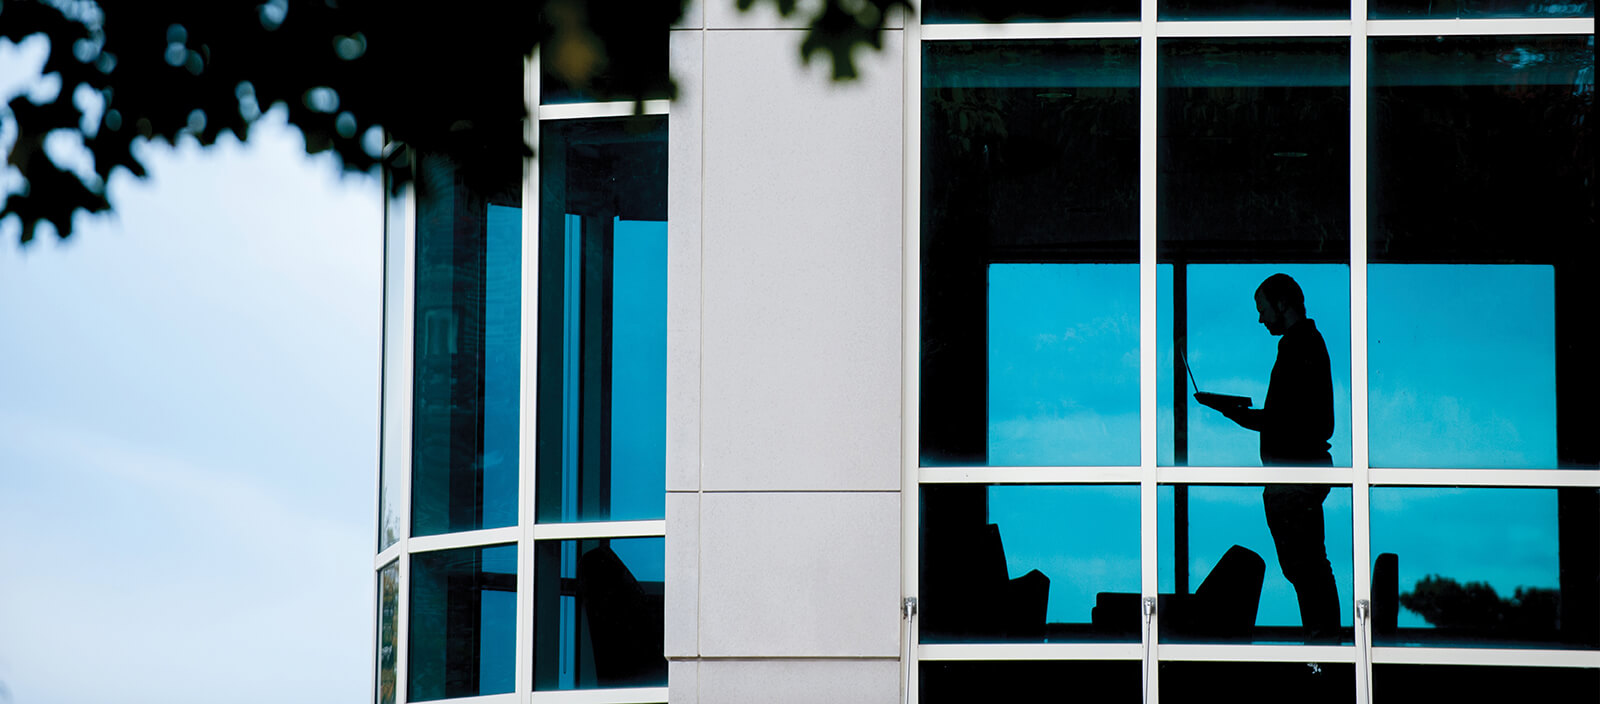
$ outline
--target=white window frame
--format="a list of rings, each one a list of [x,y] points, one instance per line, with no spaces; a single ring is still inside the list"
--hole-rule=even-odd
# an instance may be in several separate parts
[[[920,487],[939,483],[1139,484],[1141,491],[1141,598],[1157,596],[1156,491],[1160,485],[1314,483],[1352,488],[1353,592],[1345,613],[1371,598],[1369,488],[1380,486],[1600,487],[1600,470],[1375,469],[1370,466],[1368,449],[1367,200],[1368,36],[1593,34],[1594,18],[1367,20],[1367,0],[1352,0],[1349,20],[1157,21],[1158,0],[1142,0],[1140,21],[921,25],[920,18],[907,12],[904,30],[903,258],[902,439],[902,589],[907,598],[919,596]],[[1140,55],[1139,222],[1141,463],[1136,467],[920,467],[920,447],[922,57],[925,43],[954,40],[1096,39],[1138,38]],[[1170,37],[1347,37],[1350,41],[1350,259],[1352,466],[1347,468],[1157,467],[1156,181],[1157,165],[1158,39]],[[1370,622],[1355,621],[1355,642],[1350,645],[1231,645],[1163,644],[1150,640],[1158,628],[1159,613],[1145,626],[1143,643],[1101,644],[921,644],[919,619],[912,617],[905,633],[903,676],[906,702],[918,702],[920,661],[1075,660],[1145,660],[1146,701],[1159,702],[1159,661],[1273,662],[1339,662],[1355,664],[1357,702],[1370,703],[1372,664],[1424,664],[1600,668],[1600,649],[1550,650],[1371,646]]]
[[[534,445],[537,427],[538,281],[539,172],[535,159],[524,160],[522,198],[522,243],[518,503],[516,525],[427,536],[410,537],[410,465],[396,469],[388,479],[399,482],[401,537],[374,557],[374,576],[391,562],[399,562],[397,627],[396,704],[408,703],[409,603],[411,555],[440,550],[511,545],[517,548],[517,592],[514,691],[507,693],[440,700],[440,704],[642,704],[667,701],[668,687],[653,687],[533,691],[533,623],[535,551],[538,542],[600,538],[666,537],[666,519],[567,523],[535,523],[533,507],[538,503]],[[539,147],[539,126],[548,121],[614,118],[636,115],[636,104],[628,101],[540,105],[540,75],[537,54],[523,62],[523,96],[531,117],[525,123],[524,138],[536,151]],[[404,267],[402,273],[402,340],[396,360],[385,360],[392,372],[410,378],[413,360],[415,288],[416,205],[414,190],[408,185],[402,192]],[[407,459],[411,445],[411,384],[397,386],[402,413],[384,419],[385,433],[398,432]],[[642,115],[669,115],[669,100],[650,100],[643,103]],[[374,617],[371,700],[376,702],[378,624]],[[381,502],[383,468],[378,471]]]

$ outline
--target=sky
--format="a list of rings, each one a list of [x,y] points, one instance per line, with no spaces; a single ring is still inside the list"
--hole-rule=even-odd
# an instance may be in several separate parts
[[[310,158],[279,112],[269,112],[243,147],[230,137],[204,151],[192,140],[138,150],[152,177],[141,181],[120,173],[109,184],[114,215],[77,218],[72,238],[61,243],[49,229],[21,248],[14,219],[0,225],[0,566],[0,704],[364,701],[371,696],[375,575],[369,558],[374,548],[382,246],[382,198],[375,176],[342,175],[328,158]],[[55,88],[25,83],[43,59],[43,44],[0,44],[0,102],[25,89],[49,94]]]

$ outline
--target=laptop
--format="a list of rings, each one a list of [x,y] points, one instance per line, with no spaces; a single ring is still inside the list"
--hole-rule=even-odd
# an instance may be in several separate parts
[[[1191,380],[1191,384],[1195,391],[1194,396],[1197,401],[1203,405],[1215,408],[1249,408],[1253,405],[1250,397],[1203,392],[1199,390],[1192,371],[1187,363],[1186,356],[1179,350],[1180,357]]]

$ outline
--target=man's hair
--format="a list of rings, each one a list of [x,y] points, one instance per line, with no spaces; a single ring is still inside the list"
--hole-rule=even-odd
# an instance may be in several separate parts
[[[1282,273],[1278,273],[1269,277],[1258,286],[1256,293],[1260,295],[1270,304],[1281,304],[1298,311],[1301,315],[1305,314],[1304,296],[1302,290],[1292,277]]]

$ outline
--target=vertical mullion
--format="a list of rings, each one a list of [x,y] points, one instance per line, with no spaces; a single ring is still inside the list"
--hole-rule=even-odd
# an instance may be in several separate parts
[[[901,505],[902,540],[901,563],[902,598],[920,598],[920,532],[918,468],[920,463],[920,257],[921,119],[921,62],[922,50],[920,13],[903,12],[903,97],[902,116],[904,132],[902,174],[902,304],[903,325],[902,352],[902,420],[901,456],[902,462]],[[920,619],[911,616],[904,646],[904,701],[914,704],[919,701],[919,662],[916,651],[920,635]]]
[[[1157,0],[1141,0],[1139,107],[1139,227],[1140,319],[1141,535],[1141,616],[1144,608],[1143,600],[1156,598],[1158,592],[1157,537],[1158,529],[1156,471],[1157,372],[1156,368],[1157,216],[1157,95],[1156,36]],[[1146,704],[1159,701],[1159,680],[1157,632],[1159,613],[1152,613],[1143,632],[1146,668],[1143,685],[1147,693]]]
[[[515,647],[515,685],[517,700],[520,704],[531,704],[533,669],[532,635],[533,623],[534,550],[533,533],[537,489],[534,445],[537,429],[537,396],[539,209],[539,172],[536,160],[525,158],[522,189],[521,356],[519,455],[519,490],[518,519],[521,530],[517,550],[517,605]],[[537,152],[539,145],[539,110],[540,78],[538,53],[536,49],[524,62],[524,99],[528,117],[525,123],[524,140]]]
[[[408,702],[409,658],[410,570],[411,496],[413,452],[412,431],[414,412],[414,400],[416,223],[417,208],[415,183],[417,162],[415,151],[408,151],[413,182],[404,189],[402,240],[400,338],[398,353],[399,363],[394,367],[402,381],[396,388],[400,392],[399,417],[390,427],[400,434],[400,447],[404,465],[390,480],[399,482],[400,553],[398,557],[398,597],[396,619],[396,704]]]
[[[1349,146],[1351,378],[1352,410],[1352,554],[1353,560],[1352,607],[1361,602],[1368,604],[1364,611],[1358,610],[1352,622],[1356,633],[1357,658],[1356,677],[1358,704],[1369,704],[1371,697],[1371,582],[1368,420],[1367,223],[1367,174],[1368,60],[1366,34],[1367,0],[1352,0],[1350,50],[1350,142]]]

